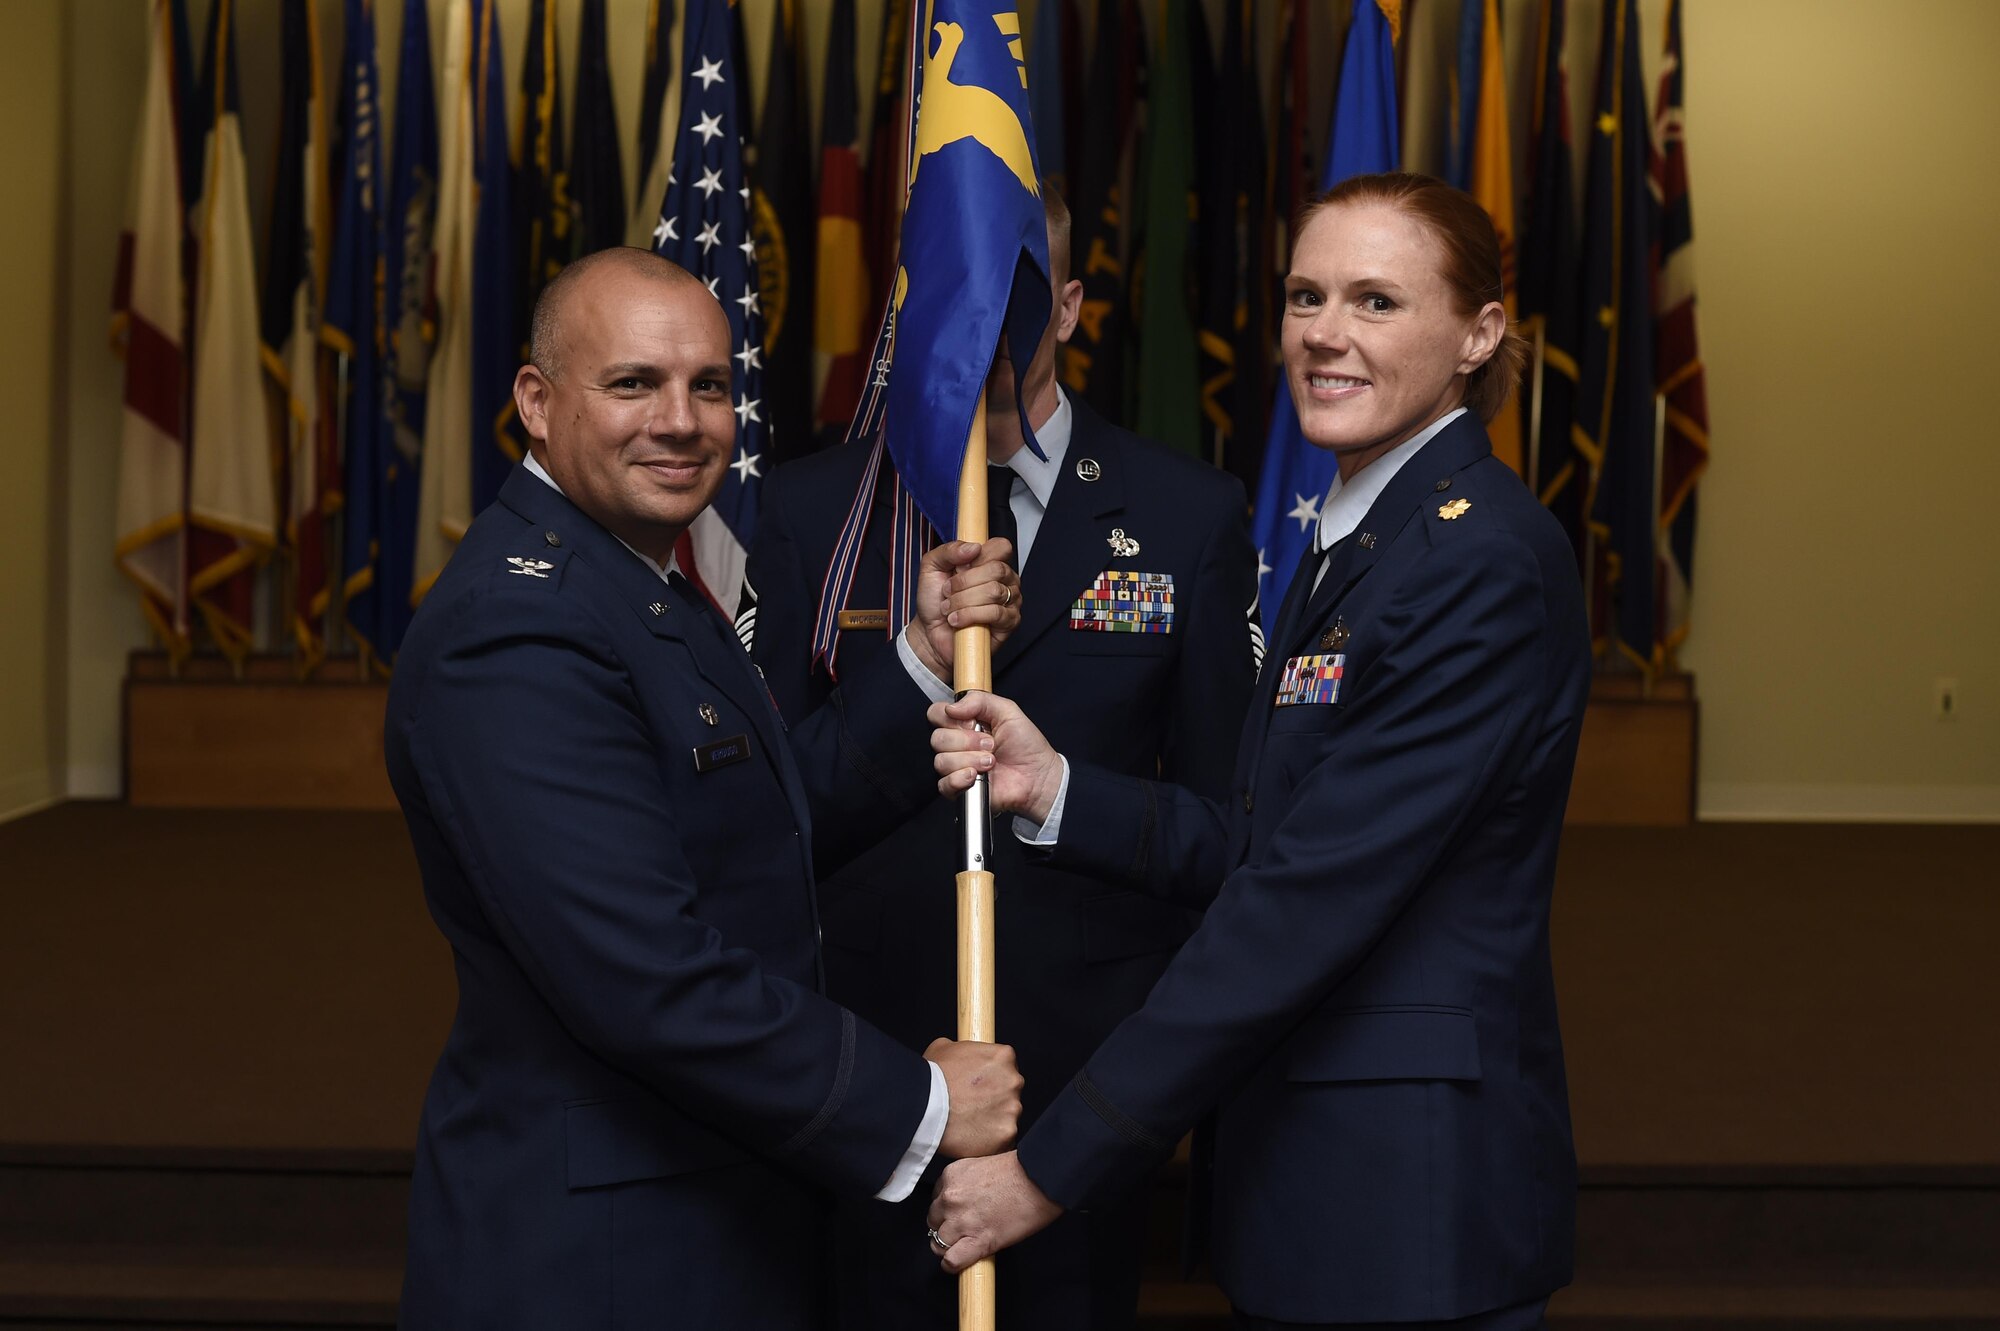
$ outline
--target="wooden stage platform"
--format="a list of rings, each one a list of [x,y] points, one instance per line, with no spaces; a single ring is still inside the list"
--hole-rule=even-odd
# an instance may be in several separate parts
[[[1579,1282],[1554,1308],[1559,1328],[2000,1327],[2000,875],[2000,827],[1704,826],[1682,829],[1571,828],[1561,861],[1555,944],[1584,1189]],[[0,828],[0,1325],[384,1325],[393,1308],[401,1203],[419,1100],[454,1004],[447,950],[429,922],[399,817],[380,813],[178,812],[72,803]],[[1163,1277],[1147,1286],[1147,1328],[1222,1326],[1213,1290]]]

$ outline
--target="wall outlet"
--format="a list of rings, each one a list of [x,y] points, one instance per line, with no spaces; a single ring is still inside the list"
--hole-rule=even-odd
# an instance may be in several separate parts
[[[1949,721],[1955,719],[1958,711],[1959,701],[1958,695],[1959,684],[1956,678],[1939,677],[1934,683],[1934,718],[1940,721]]]

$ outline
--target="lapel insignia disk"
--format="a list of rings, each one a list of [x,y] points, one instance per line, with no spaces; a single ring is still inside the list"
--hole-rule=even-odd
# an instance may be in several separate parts
[[[1078,460],[1075,466],[1076,475],[1084,482],[1094,482],[1102,476],[1102,470],[1100,464],[1093,458],[1086,457]]]
[[[1174,581],[1171,574],[1115,570],[1107,570],[1071,605],[1068,628],[1079,631],[1165,634],[1174,631]]]
[[[1286,661],[1273,707],[1305,705],[1330,705],[1338,703],[1340,685],[1344,672],[1344,654],[1310,655],[1291,658]]]
[[[1455,520],[1470,509],[1471,505],[1469,499],[1459,498],[1440,506],[1438,510],[1438,516],[1445,520]]]
[[[1120,558],[1127,558],[1135,556],[1140,552],[1140,544],[1135,538],[1129,537],[1122,528],[1114,528],[1107,540],[1113,555]]]
[[[551,563],[536,559],[521,557],[508,557],[506,562],[513,566],[508,573],[548,579],[548,570],[555,566]]]
[[[561,545],[561,540],[557,533],[552,530],[547,530],[544,534],[545,543],[552,548],[559,548]]]
[[[1319,645],[1322,650],[1337,650],[1346,647],[1351,633],[1343,620],[1336,620],[1335,624],[1325,630],[1320,636]]]
[[[704,701],[698,705],[697,711],[700,717],[707,725],[714,726],[718,724],[718,714],[714,706],[710,702]]]

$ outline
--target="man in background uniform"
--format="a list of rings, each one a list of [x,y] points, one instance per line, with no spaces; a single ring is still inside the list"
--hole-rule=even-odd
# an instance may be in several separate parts
[[[986,385],[992,533],[1016,542],[1023,598],[1021,627],[992,656],[996,690],[1021,701],[1063,751],[1136,778],[1175,780],[1217,797],[1224,792],[1262,648],[1254,626],[1255,566],[1243,489],[1233,477],[1114,426],[1057,386],[1054,357],[1077,323],[1082,284],[1069,280],[1069,212],[1044,185],[1054,301],[1048,331],[1019,379],[1002,345]],[[998,903],[997,1021],[1026,1078],[1023,1126],[1063,1090],[1095,1045],[1143,999],[1196,920],[1190,911],[1026,862],[1021,844],[1003,827],[994,840]],[[821,885],[829,993],[890,1033],[911,1041],[954,1022],[956,809],[937,801]],[[765,480],[759,534],[748,563],[755,613],[740,624],[786,718],[808,715],[835,685],[812,660],[812,629],[838,534],[863,477],[872,441],[861,440],[790,463]],[[998,1307],[1005,1328],[1103,1328],[1133,1323],[1147,1223],[1144,1194],[1113,1208],[1065,1217],[1001,1262]],[[841,1326],[852,1331],[951,1326],[957,1294],[925,1240],[928,1186],[905,1206],[842,1205],[834,1245]],[[837,668],[843,682],[896,668],[887,632],[892,474],[882,467],[857,573],[841,616]],[[1037,459],[1022,439],[1021,403],[1047,460]]]

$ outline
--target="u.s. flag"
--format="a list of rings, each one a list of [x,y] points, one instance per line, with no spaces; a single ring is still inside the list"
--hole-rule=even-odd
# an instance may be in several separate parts
[[[746,553],[755,532],[761,486],[761,469],[771,438],[763,392],[762,331],[754,241],[750,232],[750,186],[743,159],[744,98],[732,50],[730,14],[725,0],[690,0],[684,18],[681,112],[672,167],[653,238],[655,251],[704,280],[728,316],[733,357],[732,390],[737,421],[735,457],[716,496],[675,547],[679,566],[726,616],[734,617],[741,594]]]

